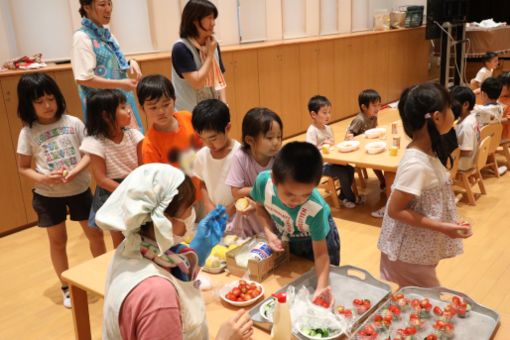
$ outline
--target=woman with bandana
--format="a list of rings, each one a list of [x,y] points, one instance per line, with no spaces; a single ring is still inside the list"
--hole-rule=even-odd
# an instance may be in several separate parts
[[[110,23],[112,11],[112,0],[80,0],[80,7],[79,11],[82,18],[81,26],[74,34],[71,61],[74,77],[77,83],[85,121],[87,116],[86,105],[86,98],[88,93],[95,88],[108,89],[121,89],[127,98],[127,103],[132,107],[132,127],[138,128],[143,134],[143,127],[133,93],[142,74],[139,66],[134,59],[127,60],[121,50],[117,41],[106,26]],[[136,79],[130,79],[127,75],[128,70]]]
[[[204,303],[200,294],[196,277],[199,267],[203,265],[211,250],[221,240],[227,220],[224,207],[219,206],[208,214],[198,225],[192,241],[188,248],[179,242],[190,232],[195,217],[192,206],[195,199],[195,190],[190,178],[178,169],[166,164],[153,163],[138,167],[123,181],[97,213],[96,222],[102,229],[121,231],[126,238],[117,249],[108,270],[106,284],[104,306],[103,339],[197,339],[209,339]],[[241,311],[222,325],[215,339],[223,340],[249,339],[253,333],[252,322],[247,312]]]

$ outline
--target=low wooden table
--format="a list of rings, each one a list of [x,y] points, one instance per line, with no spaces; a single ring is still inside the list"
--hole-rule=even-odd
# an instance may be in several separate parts
[[[107,269],[114,252],[114,250],[69,269],[62,274],[63,279],[68,282],[73,305],[72,312],[76,339],[82,340],[91,339],[90,323],[87,296],[89,292],[100,297],[104,297],[104,288]],[[222,324],[239,309],[222,301],[217,295],[217,290],[229,282],[240,278],[227,273],[215,274],[200,273],[211,280],[212,290],[203,292],[203,298],[205,302],[209,330],[209,334],[214,337]],[[309,270],[314,265],[311,261],[291,256],[290,262],[286,263],[262,283],[265,290],[265,297],[272,293]],[[267,339],[269,334],[259,329],[254,327],[253,339]]]
[[[322,152],[323,161],[333,164],[346,165],[350,165],[361,168],[368,168],[383,171],[386,183],[386,193],[388,198],[391,191],[391,187],[394,181],[397,169],[406,147],[410,143],[410,139],[405,135],[401,121],[396,121],[399,133],[395,135],[400,137],[400,147],[396,156],[389,155],[389,149],[392,145],[392,139],[393,137],[391,127],[392,124],[379,126],[386,129],[386,135],[382,138],[368,139],[362,134],[355,137],[353,140],[360,141],[360,148],[352,152],[343,153],[335,149],[326,154]],[[377,154],[368,154],[364,148],[368,143],[382,141],[386,142],[387,150]]]

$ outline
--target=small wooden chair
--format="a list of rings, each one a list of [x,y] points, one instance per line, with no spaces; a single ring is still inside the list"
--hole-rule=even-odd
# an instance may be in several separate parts
[[[458,192],[459,191],[465,194],[470,205],[476,205],[475,198],[472,188],[475,184],[478,184],[481,194],[486,194],[486,191],[480,171],[485,165],[487,161],[488,154],[491,142],[491,137],[487,136],[481,142],[476,156],[474,162],[474,168],[464,171],[458,169],[457,174],[458,179],[455,183],[454,187],[454,191]]]
[[[457,175],[459,163],[460,153],[461,149],[457,147],[450,155],[453,163],[448,165],[450,165],[449,174],[450,172],[450,178],[454,181]]]
[[[494,124],[489,124],[481,128],[480,133],[480,140],[482,140],[489,136],[491,137],[491,143],[489,147],[487,160],[487,164],[482,168],[489,168],[493,173],[494,171],[495,176],[499,178],[500,176],[498,169],[498,165],[496,157],[496,151],[500,145],[502,132],[502,123],[492,123]]]
[[[340,207],[340,201],[338,197],[338,192],[336,182],[334,178],[329,176],[322,176],[322,177],[317,188],[322,197],[326,199],[330,199],[333,207],[339,209]]]
[[[366,168],[360,168],[356,167],[355,170],[358,176],[358,180],[361,188],[365,189],[366,187],[366,181],[364,181],[368,178],[368,174]]]
[[[503,155],[506,159],[507,167],[510,168],[510,139],[505,139],[507,140],[501,140],[499,148],[496,151],[497,154],[499,154]]]

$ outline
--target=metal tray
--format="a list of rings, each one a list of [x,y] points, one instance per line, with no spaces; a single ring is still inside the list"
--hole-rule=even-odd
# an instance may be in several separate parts
[[[378,305],[385,301],[391,292],[390,286],[376,279],[368,271],[356,267],[347,265],[348,266],[330,266],[330,274],[329,279],[335,301],[335,306],[341,304],[349,308],[351,307],[353,298],[365,298],[371,300],[372,306],[370,310],[360,316],[353,315],[354,319],[352,329],[354,329],[370,315],[372,311],[376,309]],[[273,293],[283,292],[290,286],[295,286],[296,292],[303,286],[307,287],[312,293],[315,289],[317,280],[314,268]],[[264,330],[270,331],[272,327],[272,323],[263,318],[259,312],[260,305],[272,298],[270,296],[251,308],[249,313],[253,321],[255,326]],[[299,334],[293,334],[298,339],[308,339]]]
[[[463,293],[446,288],[441,287],[433,288],[405,287],[400,289],[397,293],[402,293],[408,298],[428,298],[433,306],[439,306],[443,308],[451,302],[445,298],[455,295],[460,297],[470,303],[472,308],[469,317],[463,319],[456,317],[453,319],[455,324],[454,339],[471,340],[478,340],[491,339],[494,335],[499,325],[499,314],[492,310],[477,303],[472,299]],[[436,318],[432,315],[423,329],[419,331],[415,337],[417,339],[421,339],[433,332],[432,324]],[[393,323],[391,329],[406,328],[408,321],[410,312],[403,313],[402,320]],[[360,325],[352,337],[352,339],[357,339],[355,334],[372,321],[372,315],[361,325]],[[374,313],[379,313],[390,305],[389,299],[377,309]],[[386,339],[389,333],[383,333],[377,339]]]

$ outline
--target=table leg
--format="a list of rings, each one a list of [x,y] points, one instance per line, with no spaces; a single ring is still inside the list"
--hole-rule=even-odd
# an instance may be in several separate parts
[[[88,305],[87,291],[71,284],[69,287],[72,301],[72,308],[74,328],[75,332],[75,336],[77,340],[91,340],[91,334]]]
[[[393,184],[395,177],[396,173],[394,172],[392,172],[384,171],[385,182],[386,188],[386,195],[388,199],[389,199],[391,191],[391,188]]]

